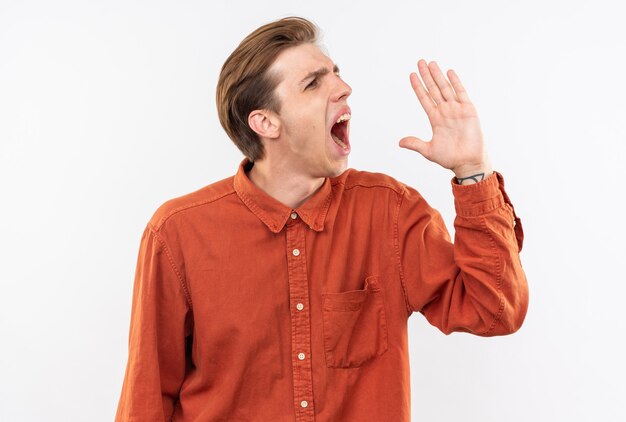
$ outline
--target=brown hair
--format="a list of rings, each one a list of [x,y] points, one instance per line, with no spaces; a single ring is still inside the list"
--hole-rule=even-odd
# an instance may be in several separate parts
[[[317,43],[318,29],[316,25],[307,19],[292,16],[268,23],[258,28],[248,35],[229,56],[222,67],[217,86],[216,99],[219,121],[230,138],[251,162],[264,158],[265,151],[258,135],[248,126],[248,117],[251,112],[258,109],[267,109],[277,113],[280,111],[280,104],[274,95],[274,90],[279,82],[277,75],[268,74],[268,69],[281,51],[305,43]]]

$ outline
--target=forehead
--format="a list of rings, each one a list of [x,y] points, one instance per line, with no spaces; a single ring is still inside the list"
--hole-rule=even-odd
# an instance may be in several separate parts
[[[327,67],[332,70],[334,63],[317,45],[310,43],[306,43],[294,47],[290,47],[282,51],[277,57],[270,67],[270,72],[274,72],[280,76],[281,83],[297,83],[310,72],[318,69],[321,67]]]

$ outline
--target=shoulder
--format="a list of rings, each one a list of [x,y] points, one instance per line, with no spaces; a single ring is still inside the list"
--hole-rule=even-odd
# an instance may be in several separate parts
[[[198,207],[206,206],[230,195],[235,193],[233,182],[234,176],[230,176],[183,195],[169,199],[162,203],[156,210],[150,218],[149,223],[156,231],[169,219],[173,216],[183,211]]]
[[[406,188],[405,184],[393,177],[385,173],[360,170],[352,168],[348,168],[339,176],[333,178],[333,184],[338,183],[342,184],[346,190],[358,187],[371,188],[378,188],[391,191],[399,195],[403,194]]]

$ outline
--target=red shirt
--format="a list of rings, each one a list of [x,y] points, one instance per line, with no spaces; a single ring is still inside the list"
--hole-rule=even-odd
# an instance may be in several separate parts
[[[321,187],[301,206],[293,210],[262,191],[245,174],[252,164],[244,158],[235,175],[161,204],[148,223],[141,239],[134,284],[129,341],[129,358],[115,421],[410,421],[410,387],[407,319],[416,310],[446,334],[461,331],[483,336],[506,335],[519,329],[526,315],[529,289],[519,256],[523,239],[522,227],[505,192],[502,176],[496,172],[481,182],[463,186],[452,183],[456,212],[454,245],[439,213],[414,189],[387,175],[349,168],[339,176],[326,179]]]

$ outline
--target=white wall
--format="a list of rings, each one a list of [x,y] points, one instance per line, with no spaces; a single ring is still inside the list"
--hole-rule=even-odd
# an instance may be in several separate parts
[[[508,191],[525,228],[526,240],[521,256],[530,283],[531,301],[525,325],[515,335],[488,339],[461,334],[443,335],[417,314],[410,318],[413,420],[420,421],[626,421],[624,345],[625,248],[624,210],[626,142],[626,91],[623,16],[615,2],[549,1],[500,2],[496,1],[404,2],[389,0],[376,9],[333,1],[299,2],[243,2],[85,1],[0,1],[0,421],[112,421],[126,361],[132,283],[141,232],[152,213],[162,202],[233,174],[242,156],[220,128],[214,104],[215,85],[222,62],[245,35],[261,24],[291,14],[307,16],[322,27],[326,47],[353,88],[350,167],[387,173],[419,189],[444,215],[451,230],[454,211],[449,183],[452,173],[397,145],[399,139],[409,133],[429,140],[431,127],[407,79],[419,59],[436,60],[444,71],[452,67],[459,74],[479,112],[494,168],[504,174]]]

